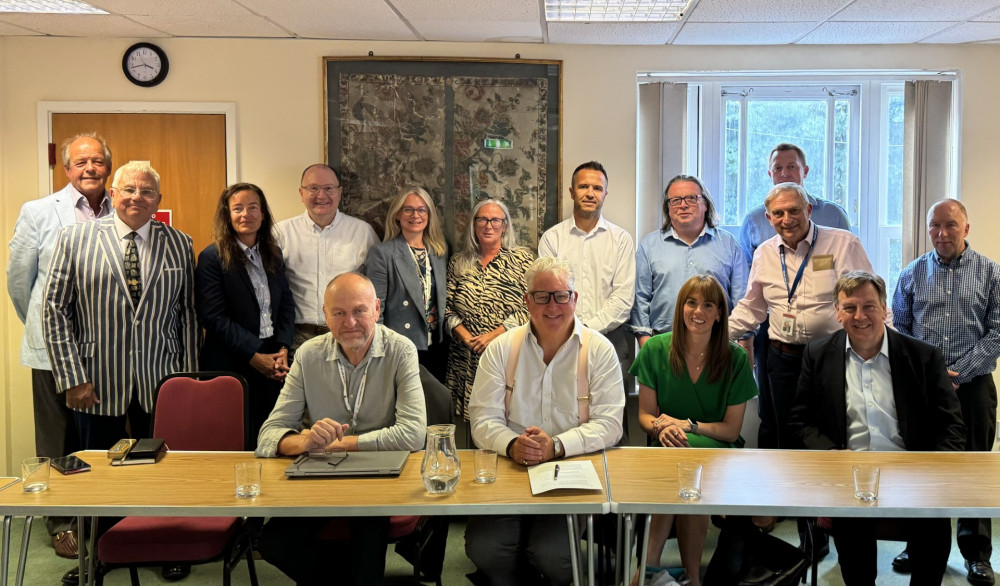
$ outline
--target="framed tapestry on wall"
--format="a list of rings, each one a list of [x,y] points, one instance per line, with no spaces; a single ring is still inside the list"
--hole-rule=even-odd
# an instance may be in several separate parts
[[[473,205],[486,198],[500,199],[508,205],[518,244],[535,248],[543,231],[559,221],[561,110],[561,61],[406,58],[329,58],[324,59],[327,136],[326,157],[329,164],[343,174],[344,192],[341,209],[372,224],[381,236],[389,202],[406,185],[423,186],[430,192],[441,215],[446,238],[452,252],[461,247]]]

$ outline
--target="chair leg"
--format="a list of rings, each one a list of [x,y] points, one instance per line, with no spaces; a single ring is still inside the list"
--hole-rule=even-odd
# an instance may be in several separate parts
[[[255,567],[253,556],[253,550],[252,546],[248,546],[246,553],[246,557],[248,569],[250,580],[251,586],[259,586],[258,580],[256,572]],[[248,539],[249,542],[249,536]]]
[[[138,573],[138,568],[135,566],[129,566],[129,570],[131,582],[132,586],[140,586],[139,578]]]

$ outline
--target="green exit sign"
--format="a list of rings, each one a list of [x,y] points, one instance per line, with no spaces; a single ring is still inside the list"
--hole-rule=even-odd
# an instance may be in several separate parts
[[[484,138],[484,148],[495,149],[508,150],[513,148],[513,144],[511,140],[500,138]]]

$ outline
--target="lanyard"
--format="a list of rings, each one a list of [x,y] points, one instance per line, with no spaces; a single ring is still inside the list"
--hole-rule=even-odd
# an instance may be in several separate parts
[[[805,256],[800,266],[791,288],[789,288],[789,284],[786,265],[785,252],[785,244],[779,245],[780,258],[781,262],[785,286],[788,293],[788,303],[790,308],[792,298],[800,282],[809,258],[815,246],[818,236],[818,227],[814,223],[813,236],[810,247]]]
[[[368,368],[372,360],[369,360],[365,367],[357,395],[355,401],[354,409],[352,411],[348,397],[348,383],[346,373],[342,364],[338,361],[338,367],[340,376],[342,381],[344,405],[351,417],[351,432],[356,434],[357,416],[363,397],[365,390]]]

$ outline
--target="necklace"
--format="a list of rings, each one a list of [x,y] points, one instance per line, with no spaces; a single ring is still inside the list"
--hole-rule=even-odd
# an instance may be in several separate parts
[[[695,372],[699,372],[703,368],[707,361],[705,357],[705,353],[702,352],[698,354],[697,358],[693,358],[690,354],[685,357],[685,362],[690,370]]]

